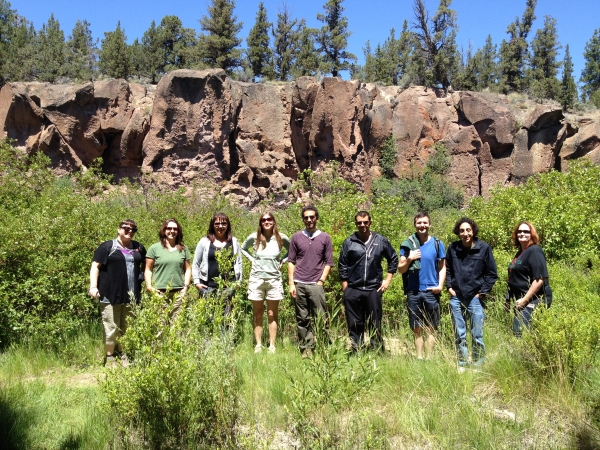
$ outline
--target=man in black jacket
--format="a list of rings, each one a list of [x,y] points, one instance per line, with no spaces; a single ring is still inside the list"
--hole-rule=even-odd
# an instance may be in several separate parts
[[[456,222],[453,232],[459,237],[461,241],[454,242],[449,246],[447,254],[447,268],[446,285],[451,296],[450,306],[455,335],[459,368],[468,365],[468,349],[466,341],[466,329],[465,312],[470,320],[472,345],[472,363],[477,366],[483,362],[485,357],[485,349],[483,337],[485,297],[489,294],[498,277],[496,265],[490,246],[477,238],[479,229],[475,221],[469,218],[463,217]]]
[[[343,242],[338,264],[339,274],[342,284],[343,295],[349,334],[355,350],[362,345],[366,323],[366,327],[369,334],[371,347],[384,349],[381,333],[382,307],[382,295],[387,289],[398,266],[398,258],[388,239],[370,230],[371,222],[370,214],[366,211],[359,211],[354,218],[358,230]],[[383,280],[382,258],[387,260],[387,276]]]

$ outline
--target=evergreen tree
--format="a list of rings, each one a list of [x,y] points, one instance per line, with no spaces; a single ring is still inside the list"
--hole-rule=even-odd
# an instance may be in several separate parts
[[[480,57],[478,53],[473,54],[472,44],[470,42],[466,54],[463,50],[460,55],[457,73],[453,81],[453,86],[455,89],[462,90],[476,91],[478,86],[478,81],[480,73]]]
[[[296,62],[292,68],[292,76],[296,78],[300,76],[313,76],[318,73],[321,62],[320,56],[315,47],[316,42],[315,37],[319,30],[307,27],[303,21],[299,24],[298,31],[298,47],[296,55]]]
[[[144,32],[141,42],[136,39],[132,46],[132,58],[135,68],[134,73],[140,76],[150,79],[151,83],[155,84],[160,76],[165,73],[165,64],[166,56],[160,29],[156,26],[155,21],[152,21],[150,27]]]
[[[512,91],[520,92],[525,89],[525,76],[526,62],[528,55],[528,48],[527,37],[531,29],[532,24],[535,19],[534,13],[537,0],[527,0],[526,4],[526,8],[521,19],[517,17],[514,22],[509,25],[506,32],[510,37],[509,41],[503,40],[500,49],[500,57],[499,68],[501,75],[501,86],[505,93]]]
[[[562,48],[559,43],[556,28],[556,20],[549,16],[544,16],[544,27],[536,32],[536,34],[531,43],[532,55],[530,62],[530,67],[528,73],[530,90],[535,99],[540,101],[543,99],[558,99],[560,92],[560,84],[557,78],[558,71],[562,63],[557,58],[559,49]]]
[[[47,23],[43,25],[37,36],[37,43],[35,55],[35,68],[36,78],[41,81],[52,82],[65,75],[66,52],[64,34],[60,27],[59,21],[54,18],[52,13]]]
[[[299,42],[300,38],[299,27],[305,26],[303,19],[299,24],[297,19],[292,19],[289,10],[284,3],[278,13],[277,26],[272,28],[272,33],[274,38],[273,67],[275,78],[279,80],[288,80],[295,62],[297,53],[299,48]]]
[[[11,9],[11,4],[4,0],[0,0],[0,84],[7,78],[6,68],[8,55],[8,52],[14,32],[14,24],[16,13],[16,11]]]
[[[193,29],[183,27],[181,21],[177,16],[171,15],[166,15],[161,21],[158,31],[162,51],[157,53],[162,55],[164,59],[162,71],[167,72],[171,70],[186,68],[190,67],[191,59],[191,49],[196,45],[196,35]]]
[[[482,49],[478,49],[474,56],[477,62],[479,69],[477,84],[477,89],[481,90],[495,86],[497,78],[498,68],[497,59],[498,55],[497,50],[497,46],[493,43],[491,35],[488,35],[484,46]]]
[[[143,77],[150,78],[145,75],[144,65],[145,53],[142,44],[137,37],[133,42],[128,49],[130,57],[130,75],[139,77]]]
[[[208,15],[199,20],[201,27],[208,34],[203,34],[199,37],[198,46],[199,57],[203,63],[210,67],[218,67],[230,72],[235,68],[240,66],[241,50],[237,48],[243,40],[237,37],[243,25],[241,22],[237,23],[237,18],[233,13],[235,2],[234,0],[211,0],[212,5],[208,7]]]
[[[365,62],[364,66],[357,65],[353,67],[351,75],[352,79],[357,79],[361,80],[365,82],[372,83],[377,81],[376,74],[376,65],[375,56],[372,51],[370,41],[367,41],[363,50]]]
[[[6,50],[6,56],[2,62],[3,71],[2,76],[5,80],[16,81],[32,81],[35,77],[35,53],[37,46],[37,34],[32,22],[27,21],[24,17],[15,15],[15,19],[14,26],[10,40],[10,44]]]
[[[398,64],[397,71],[395,76],[396,80],[393,84],[398,85],[407,86],[410,82],[410,78],[409,69],[412,56],[414,35],[408,28],[408,22],[405,18],[400,35],[396,43],[397,59]]]
[[[68,62],[67,69],[67,75],[71,78],[77,80],[91,80],[96,70],[97,60],[97,40],[93,39],[90,27],[90,22],[78,20],[77,21],[67,42],[67,58]]]
[[[248,49],[247,54],[254,77],[265,77],[269,78],[272,76],[270,68],[270,63],[272,56],[272,51],[270,47],[270,41],[269,30],[272,26],[272,23],[268,21],[267,11],[263,2],[260,2],[258,8],[255,24],[249,33],[247,40]]]
[[[600,27],[594,31],[593,37],[586,43],[583,55],[585,60],[585,65],[580,78],[580,82],[583,83],[582,90],[582,101],[584,98],[591,99],[597,93],[600,89]],[[600,107],[600,101],[598,106]]]
[[[319,45],[318,51],[322,54],[322,68],[324,72],[331,73],[333,77],[337,77],[340,71],[350,69],[352,62],[356,62],[356,56],[347,51],[347,41],[351,33],[348,29],[348,21],[346,17],[342,15],[345,9],[342,5],[343,0],[328,0],[324,6],[325,14],[318,14],[317,19],[325,24],[321,29],[317,37],[317,41]]]
[[[104,32],[105,37],[102,41],[99,64],[100,71],[109,77],[116,78],[122,78],[127,79],[130,75],[130,55],[128,47],[126,43],[126,37],[125,32],[121,27],[119,21],[114,32]]]
[[[569,44],[565,48],[565,52],[563,64],[563,70],[560,94],[560,103],[565,111],[573,106],[577,100],[577,89],[573,75],[573,65],[569,48]]]
[[[450,8],[451,0],[440,0],[439,6],[433,18],[429,19],[423,0],[415,0],[414,7],[415,21],[414,25],[417,45],[417,56],[423,60],[423,74],[426,86],[440,86],[445,89],[450,87],[452,79],[457,72],[459,59],[456,47],[456,34],[458,26],[456,22],[456,12]]]

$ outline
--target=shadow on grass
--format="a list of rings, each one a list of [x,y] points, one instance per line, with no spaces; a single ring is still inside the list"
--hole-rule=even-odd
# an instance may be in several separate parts
[[[11,403],[6,389],[4,392],[0,392],[0,446],[6,450],[17,450],[30,448],[27,432],[27,424],[32,422],[34,418],[31,413],[14,407]]]

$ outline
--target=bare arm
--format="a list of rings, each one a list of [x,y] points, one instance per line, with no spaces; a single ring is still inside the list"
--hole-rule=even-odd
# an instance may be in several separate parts
[[[295,265],[294,263],[288,261],[288,276],[289,292],[292,298],[296,298],[296,294],[297,294],[295,285],[294,281]]]
[[[184,274],[184,292],[185,290],[186,292],[190,285],[192,276],[192,268],[189,260],[186,260],[184,264],[185,273]]]
[[[409,257],[401,256],[398,266],[398,271],[402,274],[406,273],[412,262],[416,260],[421,258],[421,253],[420,249],[417,250],[411,250],[408,256]]]
[[[321,283],[321,285],[323,285],[329,274],[331,269],[331,266],[325,265],[323,272],[320,279],[317,283],[317,284]],[[323,280],[323,282],[320,281]]]
[[[527,292],[522,298],[517,301],[517,309],[521,309],[525,307],[530,303],[534,296],[542,286],[544,282],[544,278],[540,278],[533,281],[530,287]]]
[[[90,273],[90,283],[89,296],[96,298],[100,296],[100,293],[98,289],[98,281],[101,263],[93,261],[91,266]]]
[[[154,292],[155,290],[152,286],[152,273],[154,265],[154,259],[148,258],[146,258],[146,265],[144,273],[144,277],[146,284],[146,290],[149,292]]]

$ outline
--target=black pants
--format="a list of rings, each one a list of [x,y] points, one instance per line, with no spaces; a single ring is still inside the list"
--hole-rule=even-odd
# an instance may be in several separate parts
[[[382,293],[375,290],[360,290],[347,287],[344,293],[344,302],[347,322],[349,333],[354,350],[363,345],[365,328],[369,335],[371,347],[383,350],[383,342],[381,332],[382,310]]]

